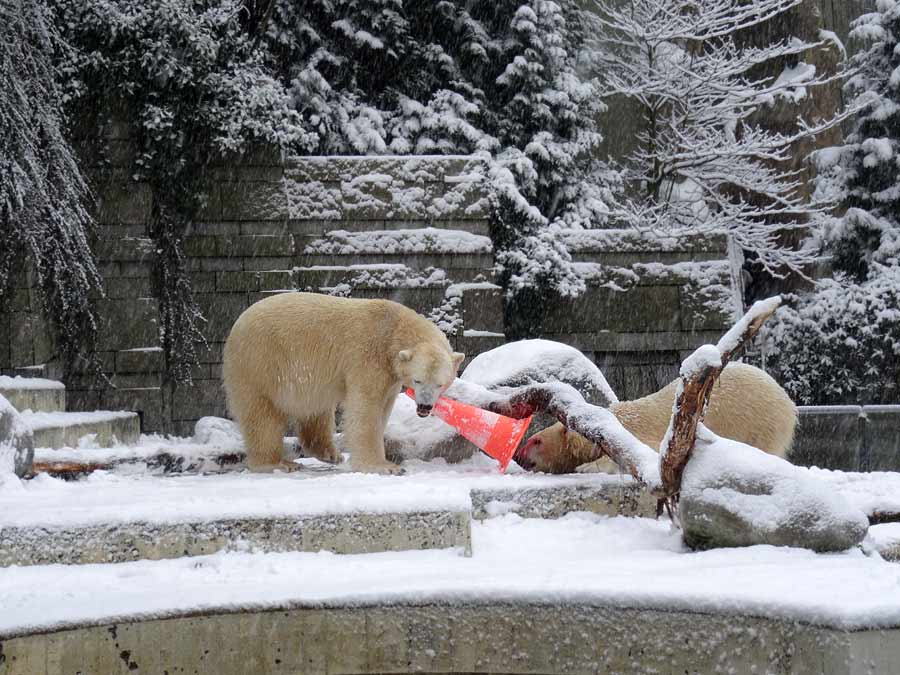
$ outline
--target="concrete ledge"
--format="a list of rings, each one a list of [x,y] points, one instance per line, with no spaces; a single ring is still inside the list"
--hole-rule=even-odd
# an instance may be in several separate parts
[[[470,516],[468,512],[436,511],[438,512],[331,514],[282,518],[230,519],[206,522],[153,524],[140,522],[63,528],[7,527],[0,529],[0,566],[19,565],[109,563],[144,559],[155,560],[209,554],[226,549],[251,549],[263,552],[313,552],[324,550],[344,554],[460,547],[471,553]]]
[[[44,412],[60,412],[66,409],[66,391],[62,382],[40,378],[32,378],[28,377],[16,378],[0,376],[0,396],[5,397],[16,410],[21,411],[29,410]]]
[[[290,606],[230,614],[212,614],[143,620],[131,620],[28,635],[0,637],[0,675],[151,672],[236,673],[437,673],[460,672],[501,673],[738,673],[845,674],[894,672],[900,659],[900,630],[844,631],[748,616],[720,616],[571,604],[536,604],[524,602],[311,608]]]
[[[576,511],[586,511],[603,515],[616,515],[646,517],[654,517],[656,513],[656,501],[649,492],[630,482],[623,482],[619,484],[612,483],[577,485],[561,485],[541,487],[526,487],[503,489],[474,489],[471,493],[474,519],[480,520],[508,513],[515,513],[524,518],[557,518]]]
[[[116,443],[133,444],[138,442],[140,435],[140,417],[134,412],[117,412],[65,413],[30,413],[24,415],[26,422],[33,428],[35,446],[52,448],[77,447],[81,438],[94,433],[96,438],[91,445],[108,448]]]

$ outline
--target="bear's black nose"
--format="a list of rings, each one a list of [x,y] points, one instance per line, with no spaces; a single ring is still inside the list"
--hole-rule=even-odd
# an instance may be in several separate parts
[[[432,410],[432,406],[419,404],[417,407],[417,415],[423,418],[429,416]]]

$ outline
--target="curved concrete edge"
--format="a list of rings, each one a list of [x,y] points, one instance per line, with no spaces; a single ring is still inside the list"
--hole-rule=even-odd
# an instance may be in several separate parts
[[[17,527],[0,529],[0,566],[17,565],[110,563],[145,559],[156,560],[209,554],[226,549],[258,550],[262,552],[314,552],[325,550],[337,553],[364,553],[461,547],[467,555],[471,553],[471,517],[469,511],[436,511],[432,512],[362,513],[346,513],[259,519],[234,519],[187,523],[129,523],[60,528]]]
[[[562,604],[496,604],[412,605],[330,608],[293,608],[119,622],[0,639],[0,675],[151,672],[236,673],[341,673],[484,672],[507,673],[737,673],[846,674],[892,672],[900,659],[900,629],[845,631],[755,617],[723,616]]]

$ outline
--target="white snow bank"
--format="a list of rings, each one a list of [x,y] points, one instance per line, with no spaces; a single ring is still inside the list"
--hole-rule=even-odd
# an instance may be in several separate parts
[[[38,390],[49,389],[65,389],[65,385],[59,381],[42,378],[15,376],[0,376],[0,390],[5,389],[29,390],[34,389]]]
[[[534,602],[559,603],[571,602],[619,607],[757,616],[848,629],[900,626],[900,566],[857,552],[823,556],[805,550],[764,546],[690,553],[681,546],[679,533],[663,520],[604,517],[581,513],[554,520],[524,520],[512,514],[473,525],[473,555],[470,559],[453,550],[344,555],[325,553],[292,553],[272,554],[222,553],[210,556],[104,565],[15,567],[0,569],[0,593],[6,610],[0,613],[0,636],[29,631],[58,629],[76,624],[113,622],[128,617],[154,618],[206,611],[258,610],[294,607],[341,607],[391,603]]]

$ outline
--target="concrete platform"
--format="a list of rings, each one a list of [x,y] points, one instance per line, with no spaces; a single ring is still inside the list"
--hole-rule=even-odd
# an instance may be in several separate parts
[[[352,554],[459,547],[467,552],[471,552],[470,514],[466,511],[425,511],[419,512],[303,515],[292,518],[221,519],[203,522],[154,524],[142,522],[75,527],[44,528],[40,527],[4,528],[0,531],[0,566],[23,565],[113,563],[143,559],[156,560],[209,554],[224,550],[257,550],[263,552],[306,552],[329,551],[335,553]]]
[[[33,412],[23,414],[24,419],[33,429],[35,446],[52,448],[77,447],[84,436],[95,435],[90,444],[96,447],[109,447],[115,444],[136,444],[140,436],[140,421],[137,413],[130,412],[99,411],[95,412]]]
[[[66,391],[62,382],[40,378],[33,378],[0,376],[0,394],[8,400],[13,407],[20,411],[30,410],[38,412],[60,412],[65,411],[66,403]]]
[[[0,636],[0,675],[58,675],[74,673],[185,672],[224,675],[232,673],[567,673],[747,673],[848,675],[895,672],[900,659],[900,629],[851,631],[746,616],[723,616],[578,604],[484,603],[325,607],[278,607],[262,611],[182,616],[133,621],[124,616],[120,621],[33,634]]]

